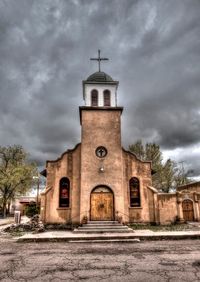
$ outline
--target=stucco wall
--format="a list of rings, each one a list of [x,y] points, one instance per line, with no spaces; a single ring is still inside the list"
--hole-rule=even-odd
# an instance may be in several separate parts
[[[149,213],[149,222],[152,223],[157,223],[157,193],[156,189],[154,189],[150,187],[148,187],[147,191],[148,195],[148,199]]]
[[[124,200],[122,180],[123,178],[123,172],[121,142],[121,108],[102,110],[100,109],[92,110],[82,107],[82,121],[81,119],[82,127],[81,170],[81,217],[87,215],[90,219],[90,199],[91,191],[97,186],[102,185],[106,185],[113,191],[114,197],[115,211],[120,210],[124,211]],[[107,156],[103,158],[96,157],[95,151],[98,146],[104,146],[107,150]],[[105,172],[100,172],[100,167],[103,166]]]
[[[47,187],[45,192],[41,196],[41,213],[43,220],[47,223],[64,223],[79,222],[80,199],[80,171],[79,167],[80,161],[80,144],[74,150],[70,150],[62,154],[61,158],[55,161],[47,161]],[[59,190],[60,178],[67,177],[70,182],[70,206],[66,208],[59,208]]]
[[[159,219],[159,223],[162,224],[168,224],[172,223],[176,220],[178,216],[177,207],[177,198],[176,193],[161,193],[163,194],[158,194],[158,201]]]
[[[127,220],[130,222],[150,222],[149,206],[148,189],[147,187],[151,185],[152,184],[151,179],[151,163],[149,162],[144,162],[138,159],[137,158],[136,156],[131,153],[124,150],[123,151],[123,164],[124,172],[123,176],[124,176],[123,182],[124,180],[125,194],[125,212],[128,216]],[[140,196],[141,206],[139,207],[130,207],[130,197],[129,180],[133,177],[135,177],[139,179],[140,187]]]
[[[182,191],[190,191],[190,192],[194,191],[200,193],[200,182],[194,182],[192,183],[188,183],[188,184],[177,187],[177,191],[181,192]]]
[[[87,106],[91,106],[91,92],[94,88],[95,89],[98,91],[98,106],[104,106],[104,98],[103,91],[105,90],[109,90],[111,94],[111,106],[114,107],[116,106],[116,90],[117,86],[115,85],[108,85],[90,84],[85,84],[85,105]]]

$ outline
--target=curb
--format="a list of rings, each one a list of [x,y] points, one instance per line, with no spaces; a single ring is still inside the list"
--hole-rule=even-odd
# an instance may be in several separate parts
[[[68,237],[27,237],[23,236],[15,240],[20,243],[22,242],[24,243],[35,242],[74,242],[78,243],[93,242],[97,243],[98,242],[129,242],[148,241],[169,240],[177,240],[196,239],[200,239],[200,234],[181,234],[173,235],[168,234],[170,235],[138,235],[122,237],[118,236],[106,237],[95,236],[87,237],[72,237],[74,236]]]

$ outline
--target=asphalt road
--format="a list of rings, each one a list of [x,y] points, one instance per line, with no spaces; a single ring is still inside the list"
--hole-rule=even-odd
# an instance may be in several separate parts
[[[195,282],[200,281],[200,240],[162,241],[157,241],[133,243],[17,243],[12,240],[0,238],[0,281],[54,281],[102,281],[140,281],[144,282],[157,281],[161,282],[164,281],[175,282],[191,281]]]

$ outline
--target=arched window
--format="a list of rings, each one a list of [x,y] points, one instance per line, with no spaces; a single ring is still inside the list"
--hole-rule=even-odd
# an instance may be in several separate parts
[[[94,106],[98,106],[98,91],[94,89],[91,91],[91,105]]]
[[[104,90],[103,94],[104,92],[104,106],[110,106],[110,91],[108,90]]]
[[[68,178],[64,177],[60,180],[59,193],[59,207],[69,207],[70,201],[69,202],[70,197],[69,199],[70,193],[70,182]]]
[[[129,182],[130,192],[130,206],[132,207],[136,207],[140,206],[140,186],[138,178],[132,177],[134,178],[131,178]]]

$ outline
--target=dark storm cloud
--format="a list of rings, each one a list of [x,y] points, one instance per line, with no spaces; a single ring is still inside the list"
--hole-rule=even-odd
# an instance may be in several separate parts
[[[0,131],[1,145],[16,144],[21,144],[31,153],[31,158],[35,160],[41,165],[47,159],[56,158],[65,150],[72,147],[80,141],[80,127],[78,113],[78,106],[83,105],[82,94],[82,80],[98,69],[94,62],[89,61],[89,57],[94,57],[100,47],[103,56],[108,56],[110,61],[103,64],[102,69],[120,82],[118,93],[118,104],[123,105],[125,109],[123,116],[123,142],[126,147],[140,138],[146,141],[154,141],[159,143],[164,150],[172,153],[178,149],[184,150],[184,155],[188,161],[187,166],[196,170],[195,176],[200,168],[198,161],[199,151],[195,151],[190,158],[192,148],[199,148],[200,140],[200,47],[200,2],[196,0],[151,0],[132,1],[128,0],[97,1],[81,0],[68,1],[60,0],[46,0],[42,1],[30,0],[0,0]],[[177,160],[182,159],[182,151],[175,156]]]

